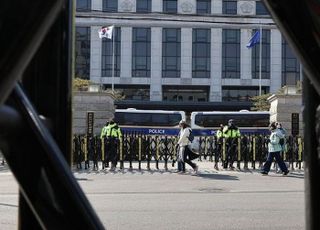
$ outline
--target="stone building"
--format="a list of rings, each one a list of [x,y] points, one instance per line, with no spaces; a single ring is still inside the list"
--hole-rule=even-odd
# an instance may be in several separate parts
[[[251,105],[249,98],[259,94],[260,85],[262,93],[276,93],[283,85],[295,85],[300,78],[300,65],[261,1],[249,0],[106,0],[77,0],[76,13],[76,76],[87,79],[106,88],[114,88],[125,95],[125,100],[117,103],[118,108],[134,107],[139,108],[145,108],[197,110],[232,110],[249,109]],[[259,69],[259,43],[249,50],[246,45],[252,36],[260,27],[262,31],[261,76]],[[104,38],[100,40],[98,33],[102,26],[115,25],[113,40]],[[112,77],[112,68],[114,62],[114,77]]]
[[[287,130],[288,135],[298,135],[303,136],[303,128],[302,105],[302,97],[301,90],[299,91],[296,86],[286,86],[279,92],[269,97],[268,100],[270,103],[270,122],[276,121],[281,123],[283,127]]]
[[[79,91],[74,93],[73,100],[73,134],[86,134],[88,130],[87,131],[88,117],[88,113],[92,112],[94,114],[93,125],[93,134],[99,134],[103,126],[107,120],[113,118],[114,114],[114,100],[113,96],[109,93],[103,92],[95,92],[85,91],[83,92]]]

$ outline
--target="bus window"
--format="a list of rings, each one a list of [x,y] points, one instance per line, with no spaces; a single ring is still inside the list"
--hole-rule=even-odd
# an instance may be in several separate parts
[[[121,109],[116,109],[114,121],[118,123],[122,130],[129,132],[136,132],[146,134],[158,134],[177,135],[179,131],[179,121],[185,119],[185,113],[182,111],[177,112],[175,111],[151,110]]]
[[[229,119],[234,119],[235,125],[239,127],[241,131],[248,132],[267,132],[269,123],[270,116],[269,112],[193,112],[191,115],[191,128],[202,131],[197,133],[212,133],[212,130],[216,130],[219,128],[220,124],[227,125]]]

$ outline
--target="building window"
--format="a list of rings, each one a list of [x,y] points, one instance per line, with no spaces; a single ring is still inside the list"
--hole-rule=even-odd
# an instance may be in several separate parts
[[[80,11],[78,12],[85,11],[90,11],[91,9],[91,0],[77,0],[76,3],[76,11]]]
[[[261,1],[256,1],[256,15],[270,15],[267,9]]]
[[[115,39],[114,50],[114,76],[119,78],[120,74],[120,65],[121,55],[120,57],[121,51],[121,29],[115,27],[113,33],[113,37],[114,38],[110,39],[103,38],[102,43],[102,67],[101,65],[102,71],[102,77],[112,77],[113,56],[113,39]]]
[[[262,45],[261,66],[261,78],[264,79],[270,79],[270,30],[262,30]],[[259,58],[260,43],[257,43],[252,49],[252,78],[255,79],[259,79]],[[252,33],[253,34],[258,30],[253,30]]]
[[[136,5],[136,12],[143,13],[151,12],[152,2],[152,0],[137,0]]]
[[[106,12],[117,12],[118,10],[118,0],[103,0],[103,11]]]
[[[122,99],[123,100],[128,100],[145,101],[149,101],[150,99],[150,86],[146,85],[115,85],[114,88],[117,93]],[[111,85],[105,84],[104,87],[105,89],[110,88],[111,88]]]
[[[177,0],[163,0],[163,12],[166,13],[177,13]]]
[[[165,28],[163,29],[162,40],[162,77],[171,78],[176,78],[180,77],[180,70],[181,50],[181,38],[180,40],[181,33],[180,29],[169,28]]]
[[[289,45],[285,40],[286,39],[282,38],[282,86],[287,85],[296,85],[297,83],[300,79],[300,64],[298,60]]]
[[[211,0],[197,0],[197,14],[211,14]]]
[[[250,101],[250,98],[254,96],[258,96],[259,94],[259,87],[254,86],[254,87],[229,86],[223,86],[222,89],[222,101],[235,101],[239,102],[244,101]],[[267,87],[262,87],[262,94],[265,94],[269,93],[269,88]]]
[[[85,79],[89,79],[90,77],[90,27],[76,27],[76,33],[75,54],[75,77]]]
[[[222,52],[222,78],[240,78],[240,30],[238,29],[223,29]]]
[[[207,86],[187,86],[189,87],[183,86],[179,86],[175,85],[177,86],[163,86],[162,89],[163,101],[169,101],[190,102],[207,102],[209,97],[209,87]]]
[[[222,8],[223,8],[222,10],[223,14],[236,15],[237,13],[237,1],[233,0],[223,0],[223,4]]]
[[[210,78],[210,65],[211,37],[211,30],[209,29],[193,29],[193,34],[192,55],[192,77],[195,78]]]
[[[149,28],[133,28],[133,36],[132,57],[132,76],[135,77],[150,77],[151,55],[151,29]]]

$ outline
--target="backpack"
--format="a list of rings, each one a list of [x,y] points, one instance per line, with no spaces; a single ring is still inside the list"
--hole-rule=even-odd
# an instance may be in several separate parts
[[[279,143],[281,146],[285,144],[285,138],[280,138]]]
[[[188,138],[191,143],[194,139],[194,135],[191,128],[189,128],[190,133],[188,137]]]

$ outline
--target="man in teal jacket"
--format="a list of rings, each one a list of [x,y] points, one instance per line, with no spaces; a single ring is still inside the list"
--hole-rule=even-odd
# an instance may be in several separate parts
[[[271,123],[269,127],[271,132],[269,139],[268,148],[268,155],[267,160],[264,165],[263,167],[263,171],[260,173],[263,175],[268,175],[274,157],[276,160],[276,161],[278,164],[283,173],[283,175],[287,175],[289,172],[283,160],[280,155],[280,153],[282,150],[282,148],[279,142],[280,140],[280,138],[277,131],[276,123],[275,122]]]

